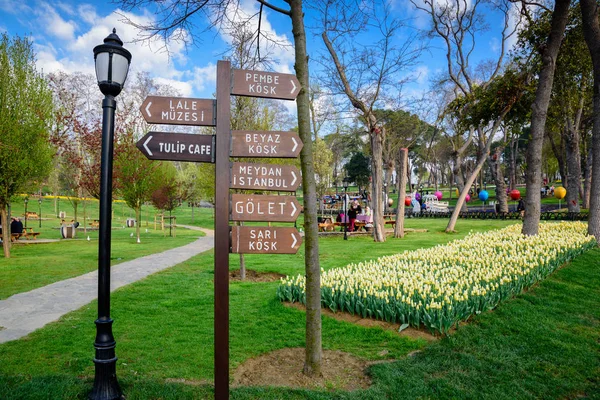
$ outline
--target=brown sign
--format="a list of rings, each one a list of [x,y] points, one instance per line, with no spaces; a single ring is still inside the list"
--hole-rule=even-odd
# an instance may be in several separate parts
[[[301,176],[298,169],[294,166],[287,165],[267,164],[249,163],[233,162],[231,169],[230,188],[235,189],[261,190],[284,191],[295,191],[300,184]]]
[[[172,97],[148,96],[141,105],[140,110],[147,123],[177,125],[206,126],[216,126],[215,108],[216,104],[215,100],[211,99]]]
[[[301,88],[298,80],[295,75],[262,71],[233,69],[233,78],[231,94],[236,95],[254,97],[270,98],[288,100],[295,100]]]
[[[303,144],[298,135],[294,132],[264,131],[232,131],[232,145],[230,155],[234,157],[294,158],[298,156],[303,146]]]
[[[214,162],[214,135],[205,135],[174,133],[150,132],[136,143],[137,148],[149,159],[156,160],[184,161],[197,162]]]
[[[294,196],[259,195],[231,194],[231,221],[261,221],[284,222],[295,222],[301,210],[300,204]]]
[[[292,227],[263,227],[241,226],[233,226],[231,233],[231,252],[245,254],[296,254],[302,242],[302,238],[296,228]]]

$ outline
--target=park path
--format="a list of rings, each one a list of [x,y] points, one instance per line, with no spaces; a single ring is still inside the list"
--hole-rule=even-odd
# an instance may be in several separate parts
[[[97,270],[83,275],[58,282],[23,293],[16,294],[0,302],[0,343],[16,340],[58,319],[65,314],[85,305],[97,298],[98,275]],[[181,263],[200,253],[213,248],[214,244],[214,231],[193,226],[177,225],[185,228],[202,231],[207,235],[187,245],[143,257],[116,265],[111,268],[111,291],[142,279],[149,275]]]

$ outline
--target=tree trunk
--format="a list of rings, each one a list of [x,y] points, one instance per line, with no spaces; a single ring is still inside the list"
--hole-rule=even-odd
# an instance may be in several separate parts
[[[462,172],[462,166],[463,160],[462,156],[457,154],[455,157],[455,163],[453,169],[453,174],[454,182],[459,192],[459,197],[465,189],[465,185],[464,178]],[[459,205],[457,202],[456,208],[460,208],[460,211],[467,211],[466,203],[464,201]],[[455,228],[453,224],[452,230]],[[455,220],[454,224],[457,222]],[[466,192],[465,195],[466,198]]]
[[[306,334],[305,361],[303,372],[310,376],[321,376],[322,355],[321,297],[317,215],[315,174],[310,123],[309,94],[309,80],[308,57],[306,51],[306,37],[303,18],[302,0],[294,0],[289,3],[291,7],[292,30],[294,38],[295,60],[295,71],[301,87],[297,100],[298,125],[300,137],[304,144],[300,155],[301,161],[303,191],[304,195],[305,263],[306,285]]]
[[[522,231],[526,235],[537,235],[539,228],[539,223],[541,211],[541,163],[543,139],[548,107],[552,91],[557,56],[568,19],[570,0],[556,0],[551,22],[551,30],[546,45],[541,52],[542,62],[535,99],[532,105],[531,130],[531,136],[527,147],[526,156],[527,169],[526,178],[525,214]]]
[[[579,196],[581,185],[580,146],[580,136],[577,128],[572,128],[567,131],[565,136],[566,140],[566,150],[568,174],[568,182],[566,198],[569,212],[580,212],[579,200]]]
[[[459,216],[460,212],[460,208],[464,205],[466,197],[468,190],[461,190],[457,202],[445,231],[448,233],[453,232]],[[467,180],[465,187],[468,188],[472,185],[485,162],[487,158],[487,151],[481,156],[478,162],[470,176]],[[491,145],[491,137],[489,142]]]
[[[137,205],[139,206],[135,207],[135,219],[136,217],[135,223],[136,233],[137,243],[139,243],[141,242],[140,237],[140,227],[141,209],[141,205]]]
[[[500,157],[505,148],[500,146],[495,149],[494,154],[488,158],[490,169],[491,174],[495,184],[495,189],[496,201],[498,204],[498,208],[499,212],[504,213],[508,213],[508,200],[506,194],[506,186],[504,181],[504,177],[502,171],[502,167],[500,161]]]
[[[405,205],[404,200],[406,196],[407,172],[408,149],[402,148],[399,153],[399,162],[397,174],[397,193],[398,191],[396,222],[394,230],[394,238],[404,238],[404,223]]]
[[[0,207],[0,219],[2,226],[2,230],[3,250],[5,258],[10,258],[10,248],[11,244],[10,237],[11,239],[10,232],[10,224],[8,221],[8,217],[6,208],[4,205]]]
[[[593,105],[594,109],[593,116],[592,145],[592,180],[590,196],[590,211],[588,225],[588,233],[595,236],[596,240],[600,245],[600,41],[599,6],[595,0],[580,0],[584,37],[590,51],[593,64],[594,81],[593,100]]]
[[[372,170],[372,181],[373,185],[372,196],[372,205],[374,232],[373,237],[375,242],[384,242],[386,239],[384,228],[385,228],[383,217],[383,208],[385,207],[382,189],[382,179],[383,175],[382,166],[382,157],[384,130],[375,126],[370,126],[370,135],[372,154],[372,162],[371,166]]]
[[[582,207],[585,209],[589,209],[590,205],[591,179],[592,165],[593,161],[592,152],[591,146],[588,146],[584,174],[583,200]]]

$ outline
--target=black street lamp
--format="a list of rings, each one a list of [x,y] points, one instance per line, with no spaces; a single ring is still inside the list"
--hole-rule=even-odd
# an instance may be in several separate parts
[[[39,228],[41,228],[42,214],[41,209],[42,201],[42,197],[40,196],[39,200],[38,198],[39,210],[38,214],[39,224]]]
[[[95,380],[89,398],[95,400],[123,399],[123,395],[116,376],[116,363],[117,359],[115,352],[116,343],[112,331],[112,325],[113,321],[110,317],[110,261],[111,239],[112,185],[112,176],[114,129],[114,120],[116,105],[115,97],[120,93],[126,80],[131,59],[131,53],[122,47],[123,43],[113,29],[112,33],[104,39],[104,43],[93,48],[98,86],[105,97],[102,103],[103,112],[102,129],[101,161],[99,231],[98,276],[98,318],[95,322],[96,326],[95,351]]]
[[[27,221],[28,213],[27,209],[28,203],[28,198],[25,198],[24,201],[24,215],[25,223],[24,227],[27,228]]]
[[[348,214],[347,210],[348,206],[348,200],[347,191],[349,182],[348,178],[345,177],[343,180],[344,194],[343,202],[344,210],[344,240],[347,240],[347,235],[349,219],[347,214]]]

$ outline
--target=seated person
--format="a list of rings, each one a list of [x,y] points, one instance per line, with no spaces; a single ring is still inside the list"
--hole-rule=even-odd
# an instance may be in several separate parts
[[[11,233],[23,233],[23,224],[20,220],[19,218],[13,217],[11,219],[11,223],[10,227],[11,229]]]

